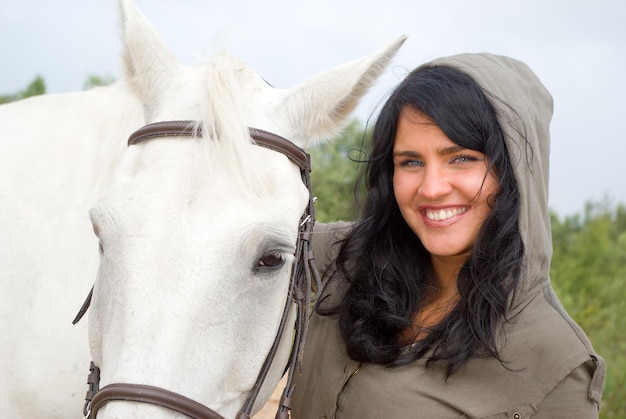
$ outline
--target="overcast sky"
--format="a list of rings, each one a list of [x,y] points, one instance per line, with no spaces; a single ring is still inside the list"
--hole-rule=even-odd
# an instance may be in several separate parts
[[[292,0],[135,0],[182,62],[193,66],[219,46],[246,62],[276,87],[289,87],[320,71],[372,52],[403,34],[410,36],[390,68],[358,109],[355,116],[364,122],[388,91],[413,67],[436,57],[465,52],[490,52],[512,56],[526,62],[539,76],[555,99],[555,111],[552,128],[550,207],[563,216],[581,212],[585,202],[610,197],[613,203],[626,203],[626,130],[622,125],[626,117],[626,0]],[[10,94],[22,89],[38,75],[44,77],[49,94],[81,90],[88,75],[118,76],[120,45],[118,33],[117,1],[113,0],[0,0],[0,94]]]

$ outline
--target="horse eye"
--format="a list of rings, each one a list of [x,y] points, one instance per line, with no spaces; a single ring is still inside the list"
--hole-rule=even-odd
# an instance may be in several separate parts
[[[259,260],[257,265],[258,269],[266,269],[277,268],[281,266],[285,263],[285,259],[280,252],[276,251],[265,255],[261,258]]]

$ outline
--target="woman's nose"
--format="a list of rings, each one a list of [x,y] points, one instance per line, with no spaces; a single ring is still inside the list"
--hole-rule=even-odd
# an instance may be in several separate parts
[[[423,178],[418,190],[418,193],[425,198],[431,200],[436,200],[450,193],[453,189],[450,181],[445,171],[441,168],[434,166],[426,167]]]

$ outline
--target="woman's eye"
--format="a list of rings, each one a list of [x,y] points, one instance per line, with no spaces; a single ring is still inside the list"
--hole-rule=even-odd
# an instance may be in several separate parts
[[[452,162],[461,163],[473,162],[478,161],[478,158],[474,157],[475,156],[463,155],[459,155],[461,156],[457,156],[452,159]]]
[[[286,260],[280,252],[276,251],[277,252],[272,252],[266,255],[259,259],[257,268],[261,269],[266,269],[277,268],[283,265]]]
[[[399,164],[403,167],[419,167],[423,166],[423,163],[421,161],[417,160],[404,160]]]

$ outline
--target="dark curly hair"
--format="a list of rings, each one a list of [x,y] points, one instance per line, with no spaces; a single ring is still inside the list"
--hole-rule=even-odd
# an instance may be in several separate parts
[[[318,314],[338,316],[339,326],[350,357],[358,361],[400,366],[426,357],[428,366],[443,362],[447,379],[474,355],[490,355],[504,362],[499,356],[496,340],[499,327],[506,319],[506,312],[519,280],[524,250],[518,227],[519,192],[496,111],[479,85],[468,75],[457,69],[443,66],[417,68],[401,82],[385,103],[375,124],[370,153],[362,176],[367,190],[361,218],[342,243],[333,272],[327,274],[345,277],[349,284],[343,299],[338,305],[328,307],[321,299],[316,307]],[[429,253],[403,219],[394,197],[393,180],[394,167],[392,154],[398,121],[403,108],[412,108],[435,122],[452,141],[463,147],[484,153],[499,183],[499,191],[489,200],[492,210],[482,227],[470,255],[461,269],[456,282],[460,297],[454,308],[422,338],[413,344],[410,351],[403,351],[399,335],[411,329],[413,316],[429,303],[428,297],[437,284]]]

